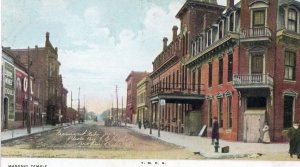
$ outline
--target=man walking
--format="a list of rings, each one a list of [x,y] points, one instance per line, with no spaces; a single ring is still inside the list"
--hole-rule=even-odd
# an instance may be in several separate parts
[[[219,145],[219,125],[216,117],[213,118],[212,133],[212,137],[211,135],[212,139],[212,145],[216,144],[215,143],[215,139],[216,141]]]
[[[289,149],[290,157],[293,157],[293,154],[297,153],[296,152],[296,144],[295,140],[296,134],[295,135],[297,128],[298,130],[298,124],[294,123],[292,127],[288,129],[288,133],[287,133],[289,140]]]

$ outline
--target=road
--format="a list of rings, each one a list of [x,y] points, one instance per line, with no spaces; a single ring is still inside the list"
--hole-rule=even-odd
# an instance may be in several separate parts
[[[106,127],[99,123],[89,123],[85,124],[74,125],[44,133],[27,137],[2,144],[2,157],[28,157],[51,158],[85,158],[108,159],[194,159],[203,159],[203,157],[196,155],[182,147],[167,143],[136,132],[124,127]]]

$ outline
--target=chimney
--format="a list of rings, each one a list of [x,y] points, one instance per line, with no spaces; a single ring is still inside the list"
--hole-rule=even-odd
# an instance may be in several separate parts
[[[203,19],[203,30],[207,29],[206,28],[207,20],[207,14],[204,14]]]
[[[234,6],[234,0],[227,0],[227,4],[226,8],[228,9]]]
[[[58,48],[56,46],[55,49],[56,53],[58,53]]]
[[[168,38],[166,37],[164,37],[163,40],[163,50],[165,50],[166,49],[167,45]]]
[[[49,37],[50,33],[48,32],[46,32],[46,40],[49,41]]]
[[[178,28],[175,24],[172,29],[173,33],[173,40],[172,38],[173,42],[177,37],[177,32]]]

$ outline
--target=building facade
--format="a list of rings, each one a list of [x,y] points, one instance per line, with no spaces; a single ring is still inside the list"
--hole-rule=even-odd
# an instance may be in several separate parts
[[[144,124],[148,122],[150,122],[150,107],[149,109],[150,103],[150,95],[151,81],[148,75],[141,80],[141,81],[137,83],[137,95],[136,100],[137,98],[137,107],[136,105],[137,112],[137,118],[139,122],[140,120],[142,124]]]
[[[47,32],[46,34],[45,47],[40,47],[36,46],[35,48],[27,49],[12,49],[10,50],[15,56],[18,59],[27,67],[28,63],[28,53],[32,64],[31,62],[30,70],[35,77],[35,81],[36,83],[33,89],[37,90],[37,97],[40,101],[41,109],[41,113],[46,116],[46,120],[48,124],[54,124],[59,123],[61,107],[58,102],[61,96],[58,89],[62,87],[60,80],[59,70],[60,66],[60,62],[58,60],[58,49],[53,47],[49,39],[50,34]]]
[[[188,68],[183,63],[189,57],[191,50],[190,41],[200,32],[213,22],[223,11],[225,7],[217,5],[216,1],[187,0],[179,11],[176,16],[180,21],[180,29],[178,34],[178,26],[173,27],[173,40],[168,44],[168,38],[163,38],[163,51],[157,56],[153,62],[153,71],[150,75],[152,82],[151,95],[150,99],[151,103],[151,127],[178,133],[184,133],[188,135],[198,135],[199,131],[203,124],[200,120],[204,116],[200,109],[200,107],[204,100],[204,94],[202,85],[195,82],[196,81],[190,82],[189,78],[190,72]]]
[[[149,74],[146,72],[142,72],[132,71],[128,76],[126,79],[127,87],[127,93],[126,112],[126,120],[131,123],[137,123],[138,120],[137,119],[136,107],[137,101],[136,102],[137,92],[137,83],[146,76]]]
[[[204,85],[206,99],[201,108],[201,110],[205,116],[201,120],[204,124],[208,125],[208,136],[211,133],[212,117],[217,116],[220,126],[220,135],[222,139],[235,140],[249,142],[260,142],[262,138],[262,129],[264,125],[268,125],[270,129],[270,136],[272,141],[287,141],[286,137],[282,132],[286,129],[292,126],[292,122],[300,122],[300,102],[297,98],[300,89],[299,78],[299,69],[295,67],[300,66],[299,57],[299,36],[299,2],[292,0],[288,1],[284,0],[265,1],[248,0],[244,0],[234,5],[232,0],[229,0],[226,11],[216,19],[214,23],[208,26],[195,37],[191,41],[191,52],[190,57],[186,60],[185,65],[190,71],[189,78],[190,82],[197,80]],[[196,77],[201,75],[200,79]]]
[[[19,60],[14,57],[13,53],[10,52],[9,48],[2,47],[2,76],[3,86],[1,90],[2,94],[2,102],[3,106],[1,110],[2,121],[2,129],[0,130],[11,129],[22,128],[26,127],[27,118],[28,114],[27,109],[27,104],[30,115],[30,122],[31,126],[36,126],[42,124],[42,115],[40,109],[40,104],[35,92],[38,91],[34,89],[35,85],[35,80],[32,74],[29,81],[28,76],[28,71],[25,67]],[[29,103],[28,100],[28,95],[30,95],[29,98]]]
[[[300,3],[294,0],[243,0],[234,5],[234,0],[227,0],[227,7],[219,6],[215,1],[193,0],[187,0],[176,16],[181,22],[180,32],[177,36],[177,27],[173,26],[173,40],[167,45],[167,38],[163,38],[163,50],[153,61],[153,71],[150,75],[152,82],[150,101],[151,101],[151,124],[153,128],[190,135],[198,135],[203,126],[205,131],[204,135],[209,136],[211,135],[213,117],[217,117],[220,127],[220,138],[230,140],[249,142],[261,142],[263,133],[262,129],[264,125],[269,126],[270,137],[272,141],[286,141],[288,137],[282,132],[292,126],[292,122],[300,122],[300,102],[298,96],[300,89],[299,79],[300,53],[300,16]]]

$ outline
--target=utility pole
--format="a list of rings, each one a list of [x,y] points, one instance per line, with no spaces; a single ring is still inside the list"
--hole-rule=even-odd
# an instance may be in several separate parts
[[[27,81],[28,85],[27,83],[27,102],[26,109],[27,113],[26,111],[27,115],[27,133],[30,134],[31,134],[31,120],[30,105],[30,92],[31,94],[30,86],[31,88],[30,81],[30,68],[31,64],[30,55],[30,49],[28,45],[28,60],[27,64],[28,62],[27,71],[27,79],[28,77]]]
[[[117,113],[117,124],[118,122],[118,88],[116,84],[116,99]]]
[[[85,122],[86,118],[86,113],[85,100],[85,94],[84,97],[84,108],[83,106],[84,113],[84,117],[83,122]]]
[[[72,95],[72,90],[71,93],[71,109],[72,107],[72,100],[73,102]]]
[[[80,123],[80,88],[79,86],[78,99],[78,123]]]
[[[122,112],[121,121],[124,121],[123,108],[123,95],[122,97]]]

